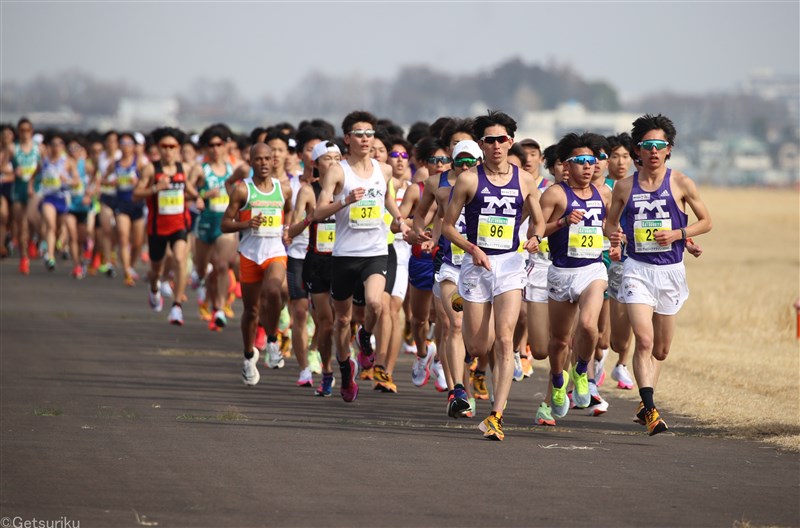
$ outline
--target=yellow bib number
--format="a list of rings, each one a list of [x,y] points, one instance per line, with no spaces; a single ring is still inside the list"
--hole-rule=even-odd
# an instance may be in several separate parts
[[[261,237],[279,237],[282,235],[283,219],[281,209],[277,207],[267,207],[263,208],[253,208],[253,216],[263,215],[260,226],[254,230],[254,235]]]
[[[569,229],[568,256],[573,258],[590,259],[596,258],[601,255],[603,248],[603,235],[601,227],[593,226],[580,226],[576,224],[572,224]]]
[[[460,266],[462,263],[465,255],[465,251],[455,244],[451,244],[452,262],[454,266]]]
[[[57,175],[47,174],[42,180],[42,188],[50,190],[57,190],[61,188],[61,180]]]
[[[660,246],[655,238],[655,233],[662,230],[672,230],[671,219],[656,219],[654,220],[639,220],[634,222],[634,229],[635,249],[637,253],[644,253],[667,252],[672,249],[672,245]]]
[[[34,165],[32,166],[24,166],[20,168],[21,179],[27,183],[35,173],[38,166]]]
[[[182,189],[161,190],[158,194],[158,212],[162,215],[171,215],[182,214],[184,211],[184,194]]]
[[[349,218],[349,227],[356,229],[372,229],[380,227],[383,222],[383,201],[378,199],[363,199],[350,205]]]
[[[123,174],[118,176],[117,181],[117,189],[122,190],[126,190],[124,191],[130,190],[134,187],[134,183],[133,178],[130,174]]]
[[[331,222],[332,223],[321,223],[317,224],[316,237],[316,247],[318,252],[331,253],[333,250],[336,234],[335,230],[336,228],[336,224]]]
[[[224,213],[229,203],[229,196],[224,193],[220,195],[210,198],[209,205],[209,211],[217,213]]]
[[[515,224],[515,218],[489,215],[480,215],[479,217],[477,242],[479,247],[490,249],[496,249],[507,250],[512,249]]]

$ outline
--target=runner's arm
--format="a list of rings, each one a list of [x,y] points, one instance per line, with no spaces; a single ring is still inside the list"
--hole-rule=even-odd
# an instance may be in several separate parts
[[[154,168],[152,164],[149,164],[142,169],[141,176],[135,188],[134,187],[133,197],[135,201],[140,201],[154,195],[158,190],[157,185],[153,184]]]
[[[292,215],[291,222],[288,231],[288,236],[292,238],[296,237],[305,230],[312,221],[314,208],[313,199],[314,193],[309,185],[303,185],[300,189],[295,208]],[[302,218],[303,213],[305,213],[305,218]]]
[[[237,219],[240,211],[247,199],[247,190],[245,186],[236,186],[233,193],[230,196],[230,200],[222,219],[221,224],[221,231],[224,233],[234,233],[245,230],[249,228],[256,228],[261,224],[262,214],[256,216],[252,216],[249,221],[238,221]]]

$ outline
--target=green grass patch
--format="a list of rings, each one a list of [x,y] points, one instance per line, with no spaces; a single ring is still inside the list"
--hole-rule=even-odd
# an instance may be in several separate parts
[[[49,407],[45,408],[38,408],[34,410],[34,416],[60,416],[63,414],[63,410],[56,408],[52,408]]]

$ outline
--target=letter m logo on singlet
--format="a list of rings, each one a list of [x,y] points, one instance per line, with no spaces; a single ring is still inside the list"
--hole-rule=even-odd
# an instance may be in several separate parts
[[[638,211],[634,218],[638,220],[647,219],[647,211],[656,211],[655,218],[669,218],[669,213],[664,210],[662,206],[666,206],[667,201],[662,199],[657,200],[649,201],[635,201],[634,205],[638,210]]]
[[[498,209],[505,210],[512,210],[516,200],[516,197],[512,197],[506,196],[502,197],[488,196],[484,196],[484,204],[486,209],[492,209],[495,213]]]
[[[602,226],[602,219],[601,217],[602,209],[598,208],[591,208],[585,211],[583,218],[584,225],[591,226]]]

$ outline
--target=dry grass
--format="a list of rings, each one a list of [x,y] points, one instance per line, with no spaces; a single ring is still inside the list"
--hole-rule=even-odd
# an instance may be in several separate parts
[[[657,400],[672,411],[695,417],[701,422],[745,437],[763,439],[794,450],[800,450],[800,356],[796,334],[796,312],[792,306],[800,291],[800,196],[796,190],[702,188],[701,193],[710,210],[714,224],[712,232],[696,239],[705,252],[698,260],[688,256],[686,260],[690,297],[678,317],[676,333],[669,357],[663,369],[657,392]]]

